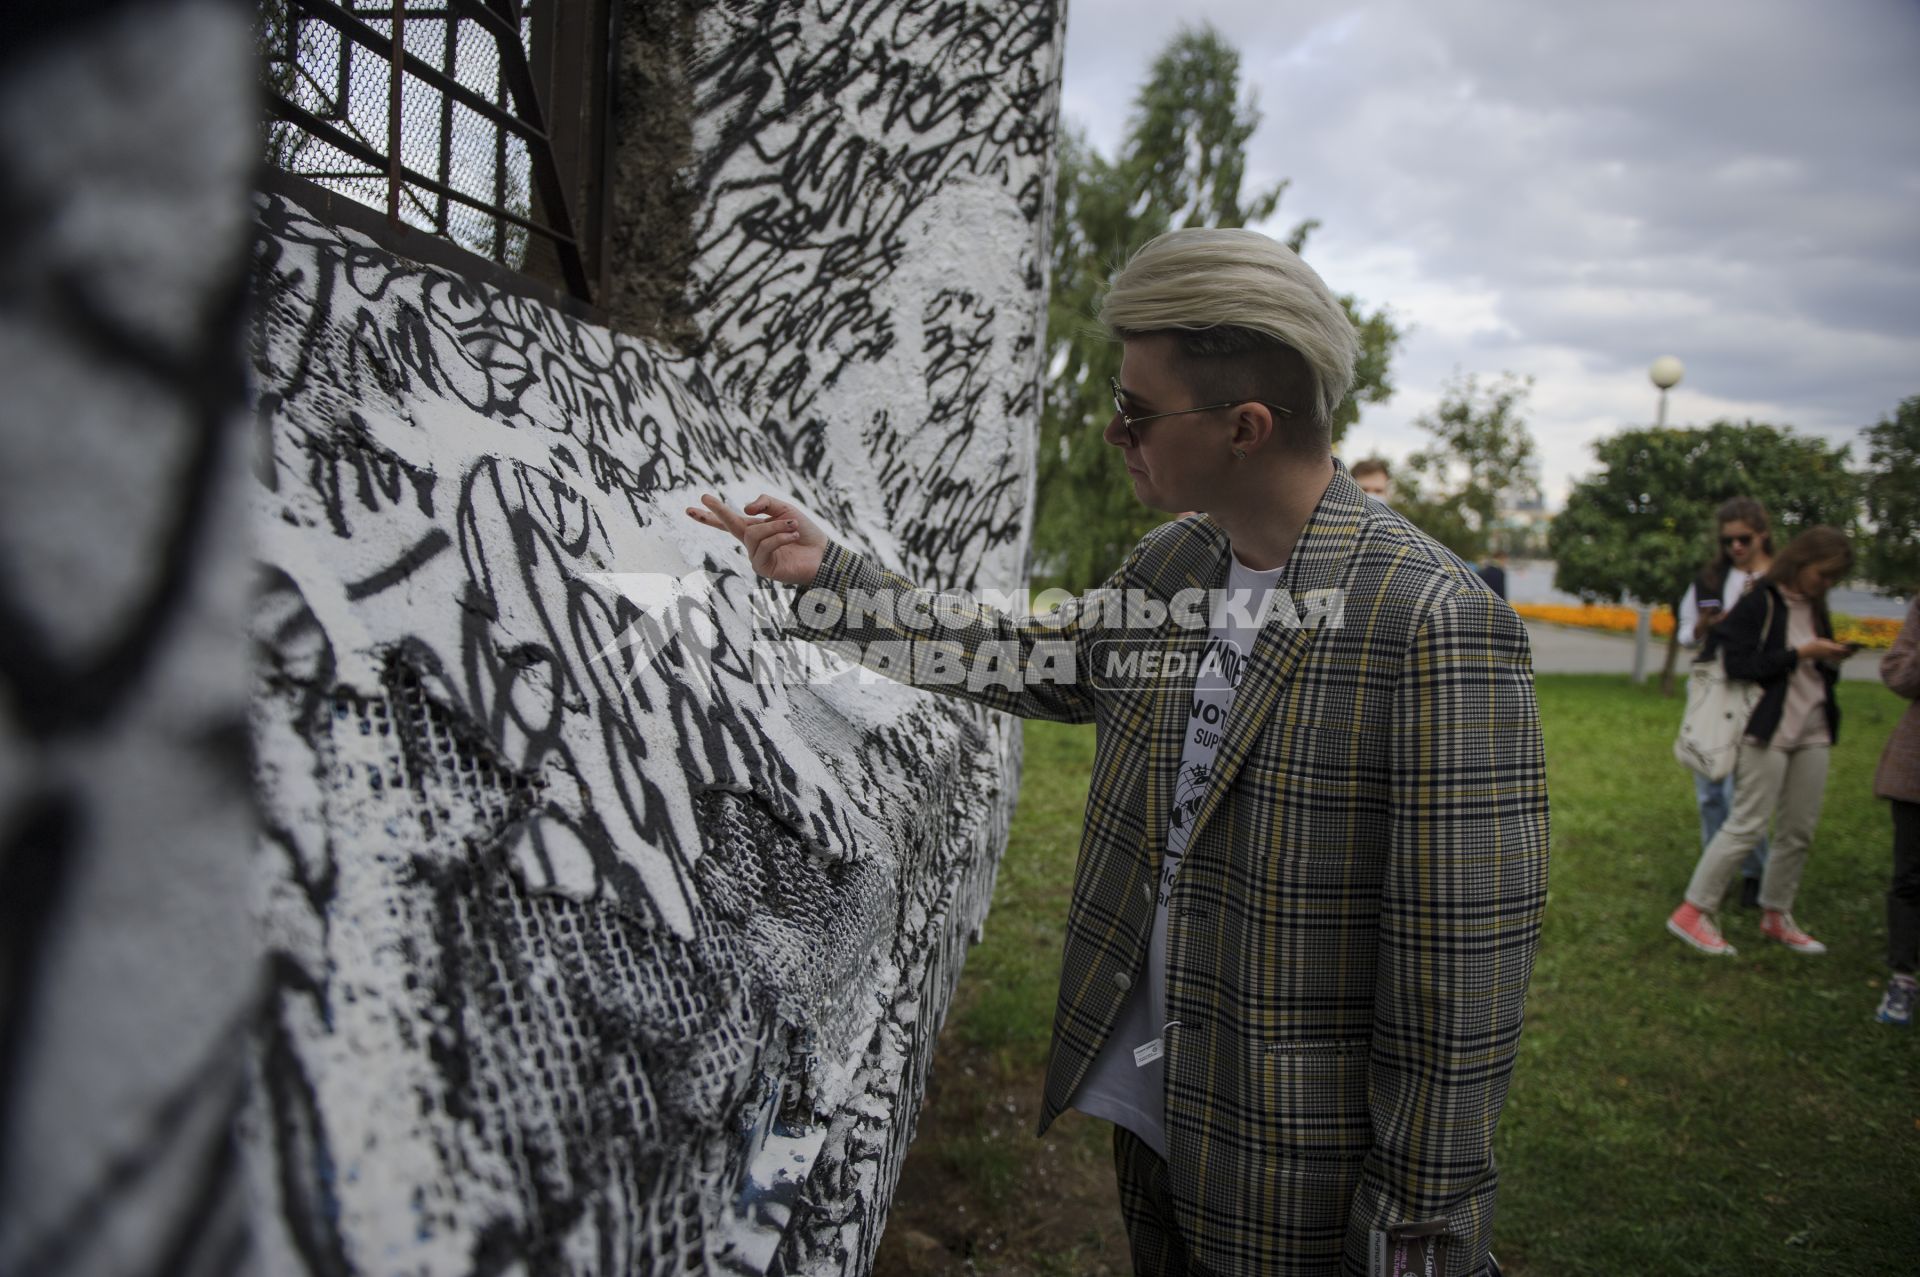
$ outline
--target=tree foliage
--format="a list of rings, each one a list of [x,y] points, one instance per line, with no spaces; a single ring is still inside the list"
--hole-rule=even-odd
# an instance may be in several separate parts
[[[1675,605],[1711,554],[1716,506],[1730,497],[1747,494],[1760,500],[1771,514],[1776,548],[1804,527],[1824,523],[1851,529],[1857,513],[1857,482],[1846,469],[1847,449],[1768,424],[1719,422],[1704,428],[1635,428],[1596,443],[1600,471],[1576,485],[1550,533],[1550,548],[1556,563],[1555,587],[1589,599]]]
[[[1392,322],[1389,311],[1384,307],[1367,314],[1354,294],[1344,293],[1337,295],[1358,336],[1359,347],[1353,387],[1337,407],[1331,427],[1332,442],[1337,449],[1349,428],[1358,421],[1362,404],[1384,403],[1394,391],[1390,373],[1391,359],[1403,335],[1403,330]]]
[[[1263,222],[1276,212],[1287,183],[1246,192],[1246,149],[1261,117],[1251,98],[1241,93],[1238,52],[1214,30],[1183,30],[1159,55],[1136,99],[1119,158],[1103,157],[1078,130],[1063,129],[1055,201],[1047,336],[1048,370],[1039,437],[1035,555],[1047,583],[1083,590],[1106,576],[1140,537],[1166,517],[1136,501],[1117,451],[1100,438],[1113,413],[1108,378],[1117,377],[1122,352],[1095,321],[1099,298],[1112,274],[1144,243],[1174,227],[1231,227]],[[1362,343],[1357,386],[1335,415],[1335,440],[1358,416],[1360,403],[1382,401],[1392,392],[1387,370],[1400,333],[1384,310],[1365,315],[1353,297],[1341,297]],[[1285,236],[1290,247],[1300,252],[1316,223],[1304,220]]]
[[[1498,515],[1504,503],[1538,496],[1534,443],[1523,414],[1533,380],[1504,372],[1497,381],[1484,386],[1475,375],[1456,376],[1445,385],[1438,407],[1415,420],[1431,437],[1431,442],[1408,459],[1399,502],[1403,513],[1429,534],[1468,560],[1478,560],[1491,549],[1508,549],[1498,538]]]
[[[1870,467],[1862,482],[1867,519],[1873,528],[1860,555],[1861,575],[1883,591],[1905,595],[1920,590],[1920,395],[1905,398],[1891,417],[1884,418],[1866,433]]]

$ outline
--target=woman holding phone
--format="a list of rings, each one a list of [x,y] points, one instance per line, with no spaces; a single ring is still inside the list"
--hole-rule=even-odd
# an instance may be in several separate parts
[[[1678,608],[1678,641],[1687,645],[1703,642],[1724,614],[1743,598],[1752,584],[1772,566],[1773,554],[1770,519],[1764,505],[1755,498],[1740,495],[1723,503],[1716,513],[1717,541],[1713,556],[1689,587]],[[1706,849],[1726,819],[1733,799],[1733,774],[1716,780],[1694,773],[1701,828],[1701,848]],[[1768,855],[1768,840],[1764,832],[1746,853],[1740,867],[1742,905],[1755,908]],[[1700,659],[1712,659],[1704,650]]]
[[[1833,691],[1839,663],[1855,649],[1835,641],[1825,596],[1852,568],[1852,550],[1844,532],[1819,525],[1804,531],[1788,544],[1754,586],[1711,630],[1702,658],[1723,654],[1728,677],[1758,683],[1763,691],[1749,719],[1733,773],[1734,794],[1730,813],[1701,856],[1683,899],[1666,922],[1670,932],[1698,950],[1721,957],[1736,953],[1713,921],[1737,862],[1774,821],[1774,840],[1759,891],[1762,935],[1802,954],[1820,954],[1827,947],[1796,925],[1791,912],[1821,808],[1831,747],[1837,739],[1840,713]]]

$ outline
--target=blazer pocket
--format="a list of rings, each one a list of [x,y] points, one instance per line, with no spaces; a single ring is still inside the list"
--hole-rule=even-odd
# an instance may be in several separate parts
[[[1367,1100],[1370,1039],[1357,1037],[1344,1039],[1269,1041],[1261,1046],[1254,1070],[1258,1083],[1260,1140],[1267,1159],[1296,1164],[1358,1161],[1366,1155],[1372,1142]]]

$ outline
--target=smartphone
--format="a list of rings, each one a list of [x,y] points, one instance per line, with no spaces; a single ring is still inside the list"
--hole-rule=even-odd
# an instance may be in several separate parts
[[[1847,641],[1841,645],[1847,649],[1849,654],[1856,653],[1863,650],[1864,644],[1857,641]]]

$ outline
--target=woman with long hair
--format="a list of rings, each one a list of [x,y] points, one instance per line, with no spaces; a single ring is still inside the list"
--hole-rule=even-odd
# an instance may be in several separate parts
[[[1701,855],[1683,900],[1667,920],[1668,931],[1704,953],[1729,956],[1736,951],[1722,936],[1714,920],[1736,864],[1773,821],[1775,839],[1760,888],[1761,934],[1803,954],[1823,954],[1825,946],[1797,926],[1791,912],[1822,804],[1831,747],[1837,738],[1840,714],[1833,692],[1839,662],[1855,650],[1835,641],[1825,596],[1852,568],[1852,550],[1844,532],[1818,525],[1793,538],[1754,587],[1712,628],[1704,657],[1723,654],[1728,677],[1758,683],[1763,691],[1747,723],[1734,772],[1734,795],[1730,814]]]
[[[1724,615],[1772,565],[1774,550],[1769,516],[1763,504],[1751,496],[1736,496],[1722,503],[1715,515],[1716,539],[1708,561],[1687,590],[1678,607],[1678,641],[1685,645],[1703,642]],[[1728,816],[1733,797],[1733,774],[1715,780],[1694,773],[1703,852]],[[1755,907],[1769,851],[1768,840],[1764,832],[1741,862],[1741,905]],[[1700,659],[1712,659],[1704,650]]]

